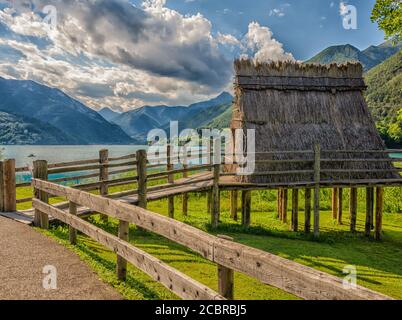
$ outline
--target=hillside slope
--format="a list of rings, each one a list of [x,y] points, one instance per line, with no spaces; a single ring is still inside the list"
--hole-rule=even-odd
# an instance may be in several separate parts
[[[74,145],[83,143],[84,142],[67,135],[58,129],[50,125],[31,118],[9,114],[11,113],[0,112],[0,145]]]
[[[366,92],[366,98],[373,116],[379,128],[381,133],[389,146],[395,146],[402,143],[402,137],[392,137],[390,130],[390,128],[396,125],[399,120],[397,119],[398,113],[402,108],[402,49],[401,51],[368,72],[365,77],[368,88]]]
[[[131,138],[125,134],[121,128],[107,121],[95,111],[87,107],[78,101],[73,99],[58,89],[54,89],[37,83],[33,81],[9,80],[0,78],[0,110],[12,114],[36,119],[43,123],[43,121],[62,131],[67,135],[86,144],[129,144],[133,142]]]

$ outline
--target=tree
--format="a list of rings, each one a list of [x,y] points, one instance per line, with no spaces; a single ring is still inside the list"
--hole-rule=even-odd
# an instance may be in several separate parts
[[[398,142],[402,142],[402,108],[400,111],[399,109],[397,120],[395,123],[391,124],[389,130],[389,134],[391,137],[392,138]]]
[[[391,39],[395,42],[402,40],[402,0],[377,0],[372,13],[371,20],[378,23],[380,29],[384,31],[387,39]]]

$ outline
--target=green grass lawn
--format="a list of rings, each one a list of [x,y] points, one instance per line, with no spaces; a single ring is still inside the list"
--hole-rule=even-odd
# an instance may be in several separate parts
[[[341,277],[343,268],[348,265],[356,266],[358,273],[358,284],[402,300],[402,213],[385,213],[384,218],[384,239],[380,243],[363,236],[365,215],[363,190],[359,191],[359,211],[357,225],[358,232],[354,234],[349,233],[349,222],[347,205],[348,193],[345,193],[344,224],[340,226],[333,220],[330,210],[330,190],[323,190],[322,194],[321,209],[321,239],[315,242],[310,236],[289,231],[289,225],[282,224],[276,217],[276,193],[272,191],[253,192],[252,211],[252,223],[250,228],[246,229],[229,217],[229,200],[227,191],[222,193],[222,212],[219,230],[211,231],[209,223],[209,216],[206,212],[206,199],[204,195],[196,194],[190,196],[188,216],[183,216],[181,209],[181,197],[176,197],[176,213],[175,218],[198,228],[214,234],[224,234],[233,237],[237,242],[266,251],[334,275]],[[73,250],[99,274],[100,278],[114,286],[127,299],[176,299],[174,295],[136,268],[129,266],[127,283],[117,281],[115,275],[115,254],[84,236],[79,236],[79,245],[75,247],[68,245],[68,229],[62,225],[54,225],[46,234],[56,239]],[[140,248],[213,289],[217,291],[217,268],[214,264],[181,246],[156,235],[139,230],[133,225],[130,230],[130,242]],[[281,290],[265,285],[247,276],[235,273],[235,299],[295,299],[297,298]],[[106,224],[102,223],[98,216],[93,216],[89,221],[117,235],[117,222],[112,220]],[[394,202],[388,205],[387,210],[400,206],[400,197],[395,200],[394,195],[401,194],[401,187],[387,190],[386,199],[390,198]],[[167,216],[167,204],[164,200],[149,203],[149,209]],[[303,192],[300,196],[300,230],[303,230],[304,216],[303,209]],[[111,193],[123,189],[119,187],[111,189]]]

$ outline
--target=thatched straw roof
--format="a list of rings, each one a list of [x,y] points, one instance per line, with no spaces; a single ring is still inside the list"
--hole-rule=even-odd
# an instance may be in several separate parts
[[[319,143],[323,150],[365,151],[370,150],[385,150],[385,146],[379,135],[362,93],[365,88],[362,65],[357,63],[342,65],[319,65],[285,62],[258,64],[248,60],[237,60],[235,64],[236,77],[235,82],[236,96],[232,124],[233,128],[256,129],[256,145],[257,159],[313,159],[313,154],[278,154],[274,155],[260,154],[261,152],[307,150],[313,150],[314,143]],[[341,161],[324,164],[323,169],[339,169],[382,170],[382,171],[363,173],[331,173],[322,175],[323,180],[377,179],[400,178],[398,174],[384,171],[393,169],[392,163],[384,161],[378,163],[346,162]],[[262,183],[275,182],[292,182],[311,181],[314,176],[310,174],[291,175],[253,176],[238,178],[244,182]],[[263,164],[258,162],[256,172],[299,170],[312,170],[312,164]],[[387,156],[383,154],[348,153],[340,154],[323,153],[322,158],[343,159],[382,159]]]

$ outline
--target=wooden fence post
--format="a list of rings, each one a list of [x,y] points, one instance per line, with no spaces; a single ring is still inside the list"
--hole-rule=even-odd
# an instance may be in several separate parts
[[[147,208],[147,154],[145,150],[138,150],[136,153],[137,166],[138,184],[138,206],[145,209]]]
[[[246,227],[249,227],[251,222],[251,194],[252,192],[248,190],[244,191],[242,191],[242,225]]]
[[[184,216],[187,216],[188,214],[188,193],[184,193],[182,196],[182,212]],[[184,149],[183,153],[184,153],[183,165],[183,169],[186,170],[188,169],[188,165],[187,158],[188,155],[186,147],[182,148]],[[183,178],[188,178],[188,171],[184,171],[183,174]]]
[[[234,270],[218,264],[218,288],[219,294],[229,300],[233,300],[234,298]],[[230,241],[233,241],[234,239],[230,237],[219,235],[218,236],[219,238]]]
[[[337,220],[338,214],[338,207],[339,199],[338,201],[339,193],[339,189],[337,188],[333,188],[332,191],[332,211],[333,219],[336,220]]]
[[[217,228],[219,223],[220,211],[220,192],[219,188],[220,172],[221,165],[216,163],[213,167],[213,180],[212,195],[211,216],[211,223],[213,228]]]
[[[236,190],[232,190],[234,191],[230,191],[230,207],[231,217],[234,221],[238,221],[238,213],[237,215],[238,207],[238,191]]]
[[[170,143],[167,147],[167,171],[171,171],[174,170],[174,166],[172,163],[172,149]],[[174,196],[169,196],[168,199],[168,214],[170,218],[174,218],[175,209],[174,206]],[[174,184],[174,174],[168,174],[168,183],[170,184]]]
[[[279,187],[277,194],[277,216],[282,222],[283,218],[282,215],[283,211],[281,205],[282,207],[282,195],[283,197],[282,190],[284,189],[280,188]]]
[[[33,178],[48,181],[48,165],[47,161],[42,160],[34,161]],[[39,211],[39,210],[35,209],[34,218],[34,225],[43,229],[48,229],[49,223],[48,215]],[[46,192],[35,189],[34,192],[34,197],[42,202],[48,203],[48,195]]]
[[[5,192],[4,187],[5,189],[4,180],[4,164],[1,160],[0,162],[0,212],[5,212],[4,208]]]
[[[108,194],[108,185],[103,181],[107,181],[109,178],[109,170],[107,166],[108,164],[109,155],[109,151],[105,149],[104,150],[100,150],[99,155],[99,164],[101,165],[100,170],[99,181],[101,182],[100,187],[100,195],[103,196],[107,196]],[[108,216],[103,214],[101,214],[101,219],[104,223],[108,221]]]
[[[379,241],[380,240],[382,239],[382,228],[383,208],[383,199],[384,189],[381,187],[377,187],[376,194],[376,215],[375,234],[375,239]]]
[[[341,225],[343,224],[342,220],[343,212],[343,188],[339,188],[338,195],[338,224]]]
[[[294,232],[298,232],[298,216],[299,210],[298,212],[299,196],[299,190],[297,189],[293,189],[292,192],[292,217],[291,230]]]
[[[208,160],[210,165],[213,165],[214,163],[214,156],[213,152],[214,142],[213,137],[211,137],[209,143],[209,158]],[[212,212],[212,202],[213,196],[212,191],[208,191],[207,194],[207,212],[210,213]],[[211,170],[212,174],[213,172],[213,167]]]
[[[3,172],[4,194],[4,212],[16,212],[16,182],[15,163],[15,159],[4,160],[3,168]]]
[[[320,144],[315,144],[314,149],[315,158],[314,165],[314,180],[315,184],[314,189],[314,237],[318,239],[320,232],[319,220],[320,216],[320,191],[321,169],[321,148]]]
[[[122,257],[118,255],[117,256],[117,263],[116,268],[117,276],[118,280],[123,281],[125,281],[127,276],[127,261]],[[129,222],[119,220],[118,235],[119,238],[123,240],[128,242],[129,240]]]
[[[356,231],[357,211],[357,188],[353,187],[350,190],[350,228],[351,232],[355,232]]]
[[[75,245],[77,244],[77,230],[72,227],[73,226],[69,225],[69,238],[70,244]],[[76,216],[77,214],[77,204],[70,201],[69,204],[69,213],[72,215]]]
[[[283,189],[282,206],[281,204],[282,214],[282,222],[286,224],[287,223],[287,219],[288,203],[288,189]]]
[[[372,187],[367,187],[366,190],[366,213],[365,232],[366,237],[370,237],[370,235],[372,228],[372,224],[374,213],[374,188]]]
[[[305,189],[305,225],[304,229],[305,233],[310,233],[311,229],[311,195],[312,193],[310,188],[306,188],[308,189]]]

